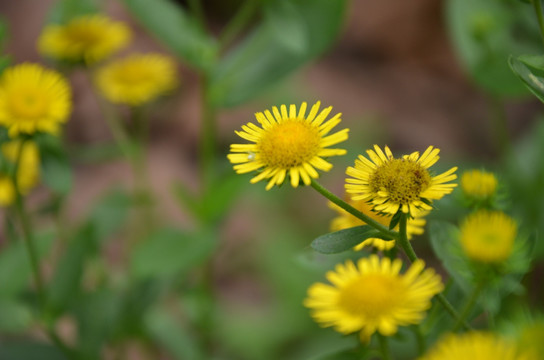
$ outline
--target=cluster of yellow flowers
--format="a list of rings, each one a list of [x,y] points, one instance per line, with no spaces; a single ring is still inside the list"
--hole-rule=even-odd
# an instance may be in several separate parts
[[[325,274],[330,284],[316,283],[310,287],[304,305],[309,308],[314,319],[322,326],[332,327],[343,335],[359,331],[361,341],[368,342],[375,332],[388,336],[395,334],[400,326],[420,323],[431,305],[431,298],[440,293],[444,287],[439,276],[432,268],[425,269],[424,261],[416,260],[401,274],[402,260],[372,255],[356,262],[348,261]],[[307,103],[302,103],[298,112],[295,105],[275,107],[255,115],[260,126],[250,122],[235,133],[251,144],[232,144],[228,157],[237,173],[257,172],[251,183],[267,180],[266,190],[283,184],[288,177],[292,186],[297,187],[301,180],[306,185],[312,185],[319,176],[317,170],[328,171],[333,167],[325,158],[346,154],[345,150],[331,147],[347,139],[349,129],[344,129],[330,134],[333,128],[341,122],[341,113],[327,119],[332,107],[319,111],[320,103],[316,102],[307,115]],[[457,178],[455,167],[436,175],[429,170],[439,159],[439,149],[429,146],[421,155],[417,151],[396,159],[389,148],[376,146],[366,151],[367,157],[359,155],[353,167],[348,167],[345,188],[348,195],[347,204],[364,214],[371,220],[388,228],[395,215],[403,214],[407,217],[406,234],[408,238],[421,234],[426,223],[425,217],[432,209],[432,201],[451,193],[458,184],[450,182]],[[461,226],[460,242],[467,258],[484,263],[494,263],[506,260],[510,256],[517,233],[515,221],[503,213],[496,211],[481,210],[469,216]],[[498,359],[529,359],[518,354],[518,350],[491,334],[470,333],[460,337],[452,335],[442,341],[423,359],[456,359],[482,353],[492,348]],[[465,194],[483,199],[494,196],[497,185],[495,177],[487,173],[471,172],[463,177],[462,185]],[[331,230],[336,231],[366,224],[337,204],[329,203],[339,216],[332,221]],[[380,251],[387,251],[396,245],[392,239],[368,238],[354,249],[373,246]]]
[[[15,142],[24,136],[24,145],[19,161],[13,150],[15,145],[8,143],[2,144],[3,160],[7,163],[0,168],[0,206],[7,206],[13,202],[16,192],[13,180],[13,174],[9,174],[9,162],[18,168],[17,181],[21,194],[25,194],[38,182],[39,168],[39,153],[37,147],[30,138],[34,133],[41,132],[59,134],[61,125],[71,116],[72,98],[70,86],[66,78],[55,70],[48,69],[38,64],[24,63],[7,68],[0,78],[0,126],[6,128],[11,139]],[[38,40],[38,48],[42,54],[52,59],[90,66],[106,59],[127,45],[132,37],[129,28],[123,23],[114,21],[103,15],[95,14],[75,18],[64,24],[55,24],[46,26]],[[113,103],[137,106],[145,104],[174,89],[177,85],[176,63],[172,58],[159,54],[132,54],[120,60],[114,61],[97,69],[94,76],[95,82],[102,96]]]

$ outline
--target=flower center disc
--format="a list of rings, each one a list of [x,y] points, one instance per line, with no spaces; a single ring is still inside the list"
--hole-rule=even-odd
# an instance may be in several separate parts
[[[367,318],[375,318],[388,313],[398,305],[399,300],[404,300],[402,295],[404,286],[398,278],[387,276],[380,274],[368,274],[352,282],[344,287],[340,293],[338,303],[339,307],[348,313],[354,316],[363,316]]]
[[[32,89],[25,89],[13,94],[9,102],[12,113],[21,118],[36,118],[41,116],[45,114],[46,108],[46,102],[43,95]]]
[[[87,24],[76,24],[65,30],[65,34],[68,39],[70,43],[75,44],[74,46],[78,46],[83,48],[93,46],[101,41],[102,37],[100,32],[94,27]]]
[[[403,204],[407,204],[419,199],[421,192],[427,189],[431,182],[431,176],[427,170],[417,163],[409,160],[401,159],[393,159],[376,169],[375,173],[369,178],[369,183],[373,191],[377,192],[385,189],[388,193],[390,198],[394,203]]]
[[[263,162],[272,167],[289,168],[299,166],[306,162],[310,161],[319,151],[321,138],[318,129],[304,122],[295,120],[288,120],[275,126],[264,133],[258,145],[261,157]]]

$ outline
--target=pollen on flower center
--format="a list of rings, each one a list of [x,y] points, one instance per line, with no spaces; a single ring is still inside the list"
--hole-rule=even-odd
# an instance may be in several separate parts
[[[388,192],[390,199],[394,202],[400,204],[407,204],[418,199],[420,194],[430,186],[432,178],[426,169],[416,162],[405,159],[393,159],[377,168],[375,172],[369,179],[369,184],[374,192],[378,192],[384,189]]]
[[[290,168],[299,166],[306,162],[310,161],[320,151],[320,141],[321,137],[317,127],[308,124],[302,121],[294,120],[287,120],[270,129],[262,138],[258,144],[258,146],[262,161],[268,165],[273,167]]]
[[[353,281],[342,289],[338,302],[339,307],[353,316],[363,316],[367,318],[371,318],[378,317],[385,313],[390,312],[398,303],[398,301],[403,299],[401,292],[404,287],[398,278],[376,274],[368,274]]]

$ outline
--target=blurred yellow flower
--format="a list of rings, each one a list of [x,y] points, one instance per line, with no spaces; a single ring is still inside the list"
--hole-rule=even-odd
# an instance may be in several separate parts
[[[304,301],[304,305],[311,309],[312,317],[323,327],[333,326],[336,331],[345,334],[360,331],[361,341],[368,342],[372,334],[378,331],[381,335],[389,336],[396,333],[398,326],[404,326],[419,323],[425,316],[424,312],[430,308],[432,297],[443,290],[443,285],[439,276],[431,268],[424,270],[424,262],[420,260],[415,261],[409,268],[403,276],[399,274],[403,263],[399,258],[392,261],[388,258],[381,259],[376,255],[372,255],[368,258],[363,258],[358,261],[356,266],[350,259],[344,264],[338,264],[334,271],[327,272],[326,276],[332,285],[321,283],[315,283],[308,290],[308,296]]]
[[[332,202],[329,202],[329,207],[337,212],[339,216],[333,219],[330,226],[331,231],[337,231],[357,226],[365,225],[366,223],[349,213]],[[378,213],[371,210],[372,206],[363,200],[348,200],[347,202],[352,206],[363,213],[388,228],[393,216],[383,213]],[[413,235],[419,235],[423,233],[426,222],[423,218],[428,212],[417,210],[413,218],[409,218],[407,222],[407,231],[408,239],[411,239]],[[386,241],[379,238],[368,238],[360,244],[354,247],[354,250],[360,250],[367,246],[375,246],[379,251],[389,250],[395,246],[395,240]],[[398,231],[398,224],[393,230]]]
[[[28,193],[37,183],[39,179],[40,160],[38,148],[35,143],[26,141],[21,151],[20,161],[17,173],[17,181],[20,192],[24,195]],[[0,206],[7,206],[13,203],[15,199],[15,188],[10,174],[6,173],[0,172]],[[21,142],[18,140],[5,143],[1,146],[2,157],[10,162],[13,166],[16,161]],[[4,172],[6,167],[2,168]]]
[[[320,101],[313,105],[308,115],[306,115],[307,103],[303,102],[298,112],[295,105],[291,104],[287,110],[286,105],[281,105],[280,109],[274,106],[271,111],[257,112],[255,116],[261,127],[251,123],[242,126],[242,131],[236,131],[236,135],[254,144],[232,144],[228,158],[231,163],[235,164],[234,169],[238,174],[259,171],[258,175],[251,179],[251,183],[255,183],[261,180],[269,179],[266,189],[270,189],[275,185],[281,185],[289,174],[291,186],[297,187],[301,179],[304,184],[309,185],[312,178],[319,178],[317,170],[329,171],[333,165],[323,159],[330,156],[342,155],[347,152],[342,149],[333,149],[327,148],[346,140],[348,136],[349,129],[344,129],[328,136],[329,132],[341,121],[341,112],[330,119],[326,120],[333,107],[327,107],[319,113]]]
[[[460,229],[461,231],[460,239],[463,250],[468,257],[474,260],[485,263],[498,263],[507,259],[512,252],[513,246],[517,233],[517,225],[515,221],[505,214],[499,211],[494,211],[480,210],[469,215],[463,222]]]
[[[373,203],[373,211],[395,214],[399,209],[406,213],[414,214],[416,209],[430,210],[433,208],[429,204],[431,200],[437,200],[450,193],[457,184],[447,183],[457,178],[455,173],[457,166],[437,176],[432,176],[428,169],[439,160],[439,150],[430,145],[421,157],[417,151],[396,160],[389,148],[385,146],[385,154],[378,145],[374,145],[374,150],[367,150],[367,154],[370,160],[360,154],[355,163],[355,167],[348,167],[346,174],[353,178],[346,179],[346,191],[352,194],[352,200],[363,200]]]
[[[530,353],[536,356],[544,354],[544,320],[540,319],[533,322],[534,323],[527,324],[522,328],[519,335],[518,344],[521,349],[526,349]]]
[[[461,359],[480,360],[538,360],[529,353],[522,353],[516,345],[494,334],[485,332],[473,331],[471,332],[457,335],[451,334],[447,335],[437,342],[431,350],[424,356],[418,360],[457,360]]]
[[[134,54],[106,65],[99,69],[96,74],[95,79],[97,86],[104,97],[113,103],[126,104],[133,106],[137,106],[149,102],[166,93],[174,89],[178,84],[178,77],[176,69],[176,62],[170,57],[159,54],[153,54]]]
[[[5,69],[0,79],[0,124],[8,128],[10,137],[15,137],[20,133],[31,134],[41,131],[55,134],[59,132],[59,126],[67,120],[71,111],[71,91],[68,83],[63,76],[55,71],[47,69],[37,64],[24,63]]]
[[[474,169],[464,172],[461,177],[461,187],[465,195],[471,198],[483,200],[491,197],[495,194],[497,187],[498,183],[497,179],[493,173],[483,171]]]
[[[131,34],[129,29],[124,23],[115,21],[103,15],[97,14],[76,17],[64,25],[54,24],[45,27],[38,41],[38,48],[41,53],[49,57],[57,59],[79,62],[80,61],[89,64],[105,59],[128,44],[130,40]]]

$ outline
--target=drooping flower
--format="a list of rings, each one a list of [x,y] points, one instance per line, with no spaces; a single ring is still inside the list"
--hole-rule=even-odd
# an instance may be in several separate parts
[[[523,352],[515,344],[492,333],[476,331],[472,331],[464,334],[449,334],[444,337],[424,356],[418,360],[456,360],[460,359],[483,360],[537,360],[537,357],[533,357],[530,353]]]
[[[461,182],[461,188],[466,196],[478,200],[483,200],[491,198],[496,192],[498,183],[497,179],[493,173],[483,171],[474,169],[474,170],[466,171],[462,174],[460,184]]]
[[[380,259],[377,255],[372,255],[368,258],[363,258],[358,261],[356,266],[350,259],[344,264],[338,264],[334,271],[330,271],[325,275],[332,285],[321,283],[315,283],[308,290],[308,295],[303,304],[311,310],[312,317],[322,326],[327,327],[332,326],[337,331],[344,334],[360,331],[360,337],[363,342],[368,342],[372,334],[377,331],[381,334],[387,336],[395,334],[399,326],[404,326],[420,323],[425,315],[425,311],[430,308],[432,297],[443,290],[443,285],[439,276],[431,269],[424,269],[424,262],[420,260],[415,261],[403,275],[399,274],[403,263],[400,259],[391,260],[387,258]]]
[[[67,121],[71,111],[71,91],[68,83],[63,76],[55,71],[47,69],[38,64],[24,63],[9,68],[4,71],[0,79],[0,124],[8,128],[10,137],[16,137],[19,133],[30,134],[41,131],[55,134],[59,132],[61,124]]]
[[[512,253],[514,243],[517,233],[517,225],[515,221],[507,215],[499,211],[494,211],[480,210],[469,215],[464,221],[461,226],[461,231],[460,240],[464,253],[470,258],[477,261],[485,263],[499,263],[507,259]]]
[[[333,219],[330,226],[331,231],[337,231],[357,226],[365,225],[365,222],[352,215],[340,207],[331,202],[328,205],[340,215]],[[389,226],[392,218],[391,214],[373,212],[370,204],[363,200],[347,200],[348,203],[355,208],[379,223],[387,227]],[[413,218],[409,218],[407,222],[407,233],[409,241],[415,235],[423,234],[426,221],[423,217],[428,213],[417,209]],[[395,240],[385,240],[378,238],[368,238],[358,245],[354,247],[354,250],[360,250],[367,246],[373,246],[381,251],[392,249],[395,245]],[[398,224],[393,230],[398,231]]]
[[[309,185],[312,178],[317,179],[319,175],[316,169],[328,172],[333,166],[323,158],[345,154],[347,150],[328,148],[348,139],[349,129],[344,129],[329,135],[330,131],[341,121],[341,113],[337,114],[330,119],[326,120],[333,107],[327,107],[319,113],[320,101],[313,105],[310,111],[306,116],[307,103],[303,102],[298,112],[295,105],[275,107],[271,111],[257,112],[255,116],[261,127],[251,123],[242,126],[242,130],[235,133],[253,144],[232,144],[228,158],[234,164],[234,170],[238,173],[246,173],[254,171],[259,171],[258,175],[251,179],[251,184],[263,180],[268,180],[267,191],[275,185],[281,185],[289,174],[291,186],[297,187],[301,179],[304,184]]]
[[[34,142],[26,141],[21,150],[20,161],[17,170],[17,185],[22,195],[26,195],[39,181],[40,158],[38,148]],[[16,195],[15,190],[15,185],[11,176],[8,172],[9,167],[14,166],[17,159],[21,144],[21,140],[5,142],[1,147],[2,157],[9,162],[11,166],[2,166],[2,170],[0,170],[0,206],[7,206],[13,203]]]
[[[114,21],[104,15],[96,14],[77,17],[63,25],[57,24],[48,25],[43,31],[38,40],[38,48],[40,52],[46,56],[56,59],[91,64],[103,60],[124,47],[129,43],[131,35],[129,28],[122,22]]]
[[[367,154],[370,160],[360,154],[353,167],[348,167],[346,174],[352,177],[346,179],[346,191],[351,194],[353,200],[364,200],[372,203],[374,211],[395,214],[399,209],[403,212],[413,214],[417,209],[426,210],[431,210],[430,202],[441,198],[445,195],[451,193],[457,184],[447,183],[457,178],[455,173],[457,166],[439,175],[433,176],[428,169],[439,160],[438,154],[440,150],[431,146],[420,156],[418,151],[400,158],[395,158],[389,148],[385,146],[385,154],[378,145],[374,145],[374,150],[367,150]]]
[[[106,65],[97,71],[95,79],[97,86],[104,97],[113,103],[126,104],[133,106],[137,106],[154,100],[158,97],[174,89],[178,84],[178,76],[176,70],[176,62],[171,58],[161,54],[153,54],[134,54]]]

